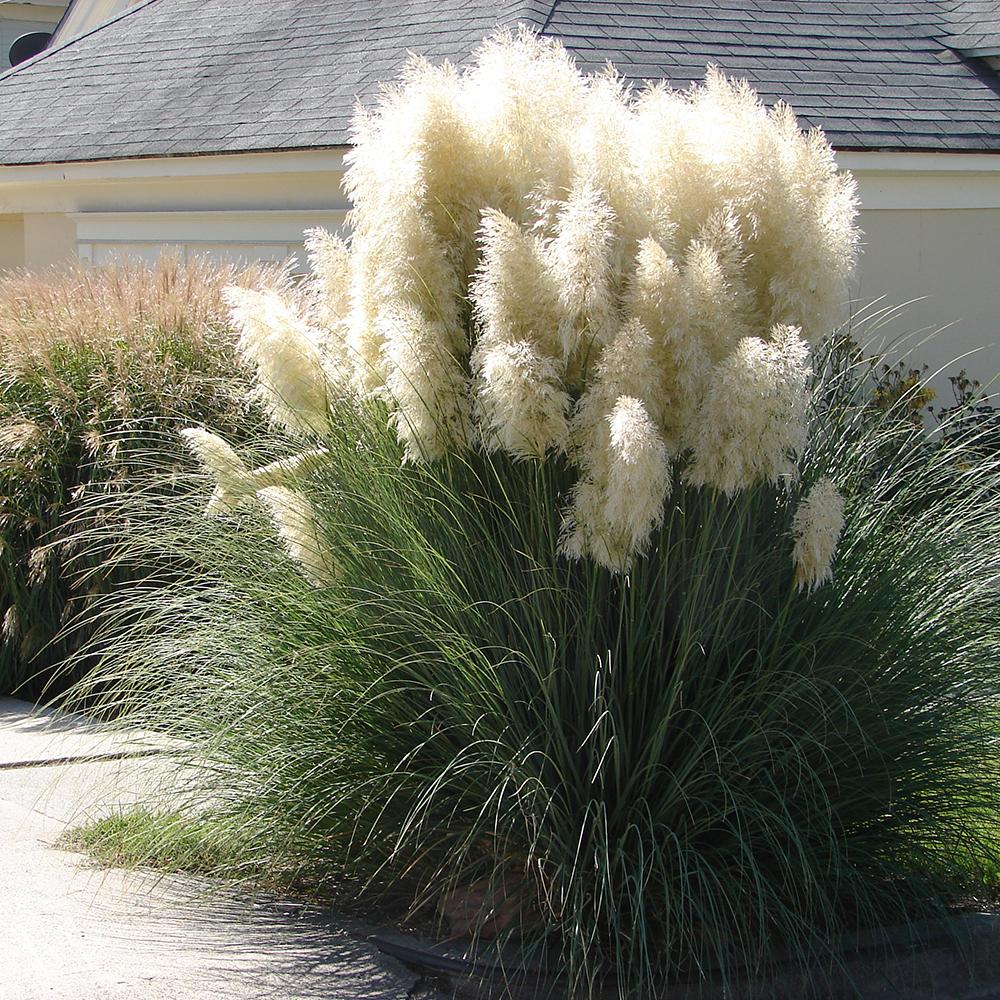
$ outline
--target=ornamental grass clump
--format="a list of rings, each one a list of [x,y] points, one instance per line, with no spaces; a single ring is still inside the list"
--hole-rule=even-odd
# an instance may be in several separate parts
[[[176,430],[194,421],[208,423],[237,442],[261,424],[261,414],[245,404],[250,373],[237,367],[234,331],[222,293],[237,280],[274,286],[280,276],[253,270],[242,276],[232,267],[164,258],[154,267],[129,262],[98,268],[74,267],[46,274],[14,272],[0,276],[0,692],[31,698],[56,695],[71,678],[58,668],[84,636],[70,626],[71,618],[99,594],[127,584],[130,578],[103,574],[97,564],[83,577],[78,515],[88,496],[104,497],[128,487],[130,477],[146,467],[151,454],[175,466],[182,456]],[[107,516],[95,508],[92,517]]]
[[[559,974],[562,995],[652,996],[677,979],[761,982],[783,961],[809,976],[802,993],[821,993],[837,969],[843,936],[945,909],[981,889],[997,811],[996,617],[1000,466],[959,433],[940,446],[912,448],[914,430],[868,405],[859,368],[826,343],[857,251],[853,189],[820,133],[799,133],[787,108],[764,109],[747,87],[711,72],[705,85],[680,94],[655,86],[634,94],[612,72],[583,77],[559,46],[524,33],[490,39],[464,72],[415,60],[372,110],[359,113],[347,184],[355,204],[351,241],[313,233],[314,286],[294,304],[263,293],[229,293],[273,428],[261,441],[237,447],[201,428],[184,436],[203,467],[169,509],[160,504],[155,480],[120,499],[127,532],[89,531],[101,558],[170,568],[167,580],[108,600],[97,623],[104,664],[80,696],[101,692],[108,712],[188,738],[202,777],[189,791],[247,845],[232,874],[263,872],[358,898],[389,900],[475,937],[519,941],[521,960]]]

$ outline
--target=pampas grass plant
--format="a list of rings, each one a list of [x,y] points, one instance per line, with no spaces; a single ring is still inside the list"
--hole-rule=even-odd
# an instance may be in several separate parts
[[[165,512],[154,490],[122,497],[132,532],[91,538],[107,558],[188,569],[182,578],[104,602],[104,665],[93,678],[112,714],[189,739],[196,772],[187,808],[211,808],[216,828],[244,831],[243,852],[221,875],[285,880],[343,900],[390,901],[433,921],[464,906],[463,930],[518,935],[523,960],[566,975],[568,996],[611,986],[620,996],[647,996],[678,978],[764,981],[780,961],[793,963],[820,996],[838,968],[837,942],[863,930],[943,912],[985,892],[985,874],[996,868],[997,730],[993,701],[1000,639],[996,619],[1000,462],[971,456],[974,439],[913,449],[912,426],[871,407],[861,379],[827,370],[812,409],[813,434],[802,467],[817,506],[831,476],[847,498],[832,580],[803,588],[791,555],[808,533],[787,493],[766,483],[729,499],[675,482],[670,509],[649,550],[626,576],[561,556],[556,497],[571,487],[573,470],[486,454],[408,467],[381,404],[335,408],[323,444],[329,458],[296,481],[312,510],[311,559],[285,549],[264,505],[204,518],[205,484]],[[317,562],[333,573],[319,581],[309,567]]]

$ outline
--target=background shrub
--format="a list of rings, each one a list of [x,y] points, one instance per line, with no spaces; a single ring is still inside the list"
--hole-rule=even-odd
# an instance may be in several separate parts
[[[254,272],[239,275],[231,268],[196,260],[186,264],[166,257],[154,267],[133,263],[91,269],[79,267],[49,274],[7,273],[0,280],[0,692],[40,697],[58,666],[84,636],[66,627],[73,614],[99,593],[127,584],[140,569],[134,566],[128,574],[102,572],[78,553],[76,516],[88,496],[103,498],[125,487],[151,450],[168,463],[177,458],[176,426],[202,423],[226,427],[238,440],[253,430],[257,417],[246,401],[247,382],[235,355],[234,339],[221,296],[222,288],[234,282],[275,284],[279,275]],[[53,694],[73,678],[67,674],[48,692]],[[99,504],[88,516],[106,516]],[[67,566],[76,554],[73,572]]]
[[[825,348],[826,359],[843,373],[836,383],[839,405],[846,405],[848,397],[856,419],[894,427],[894,436],[908,439],[910,448],[920,451],[932,450],[954,443],[964,448],[968,461],[1000,454],[1000,415],[994,390],[1000,374],[992,375],[985,386],[964,368],[946,378],[951,390],[942,397],[934,387],[928,366],[920,363],[913,349],[907,350],[900,359],[901,347],[881,352],[865,346],[877,342],[885,318],[898,318],[903,309],[882,308],[857,316],[850,326],[839,332]],[[899,449],[899,441],[889,441],[890,453]]]
[[[979,380],[971,377],[963,368],[957,375],[949,377],[953,400],[935,410],[938,421],[943,424],[948,435],[963,434],[968,435],[978,429],[977,451],[986,454],[1000,454],[1000,409],[996,404],[997,397],[982,386]],[[988,389],[993,389],[997,380],[995,376]],[[953,429],[956,423],[960,425],[960,430]]]

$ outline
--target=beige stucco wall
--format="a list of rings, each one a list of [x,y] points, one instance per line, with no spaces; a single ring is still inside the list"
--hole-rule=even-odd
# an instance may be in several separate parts
[[[1000,208],[992,209],[908,209],[863,211],[864,246],[855,293],[856,309],[882,296],[882,306],[904,306],[875,336],[887,344],[899,341],[899,350],[910,350],[915,363],[943,370],[938,381],[944,390],[947,376],[964,367],[983,382],[1000,372]]]
[[[120,254],[150,259],[160,246],[186,254],[197,253],[238,260],[281,260],[301,254],[304,229],[315,224],[337,229],[343,225],[348,205],[341,190],[342,154],[336,151],[316,151],[308,153],[260,154],[0,168],[0,221],[22,215],[26,219],[21,264],[39,268],[73,257],[100,264]]]
[[[23,215],[24,266],[30,269],[37,270],[58,265],[76,258],[76,227],[72,220],[63,213],[31,213]]]
[[[24,261],[24,235],[23,216],[16,215],[0,216],[0,270],[15,268],[22,266]]]

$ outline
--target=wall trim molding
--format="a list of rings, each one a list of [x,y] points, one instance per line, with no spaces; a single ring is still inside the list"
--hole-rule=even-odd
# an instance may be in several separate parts
[[[0,166],[0,184],[54,181],[115,181],[125,179],[169,178],[230,175],[248,175],[273,172],[339,172],[345,169],[344,157],[349,147],[254,153],[253,152],[24,165]],[[897,152],[837,151],[836,156],[837,165],[855,172],[902,173],[1000,173],[1000,153]]]
[[[344,228],[346,212],[334,210],[289,210],[114,212],[89,212],[71,213],[68,217],[77,225],[77,242],[82,243],[166,243],[245,244],[280,243],[301,244],[305,229],[321,226],[336,232]]]
[[[105,183],[111,184],[124,180],[143,180],[231,176],[235,177],[274,173],[304,173],[343,172],[345,147],[299,151],[164,157],[83,162],[0,166],[0,186],[52,184],[70,182]]]
[[[835,156],[838,166],[856,173],[937,173],[945,174],[966,173],[977,173],[1000,174],[1000,153],[901,152],[855,151],[836,151]]]

